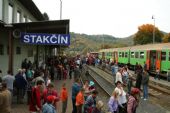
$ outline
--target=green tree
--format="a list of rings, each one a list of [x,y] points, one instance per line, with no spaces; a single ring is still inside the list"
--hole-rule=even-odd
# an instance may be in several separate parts
[[[165,43],[170,42],[170,33],[169,33],[165,35],[164,34],[163,41]]]
[[[153,41],[153,34],[154,26],[151,24],[144,24],[138,27],[138,31],[135,35],[133,39],[135,45],[139,44],[143,45],[142,44],[152,43]],[[163,34],[156,26],[155,28],[155,42],[161,42],[162,40]]]

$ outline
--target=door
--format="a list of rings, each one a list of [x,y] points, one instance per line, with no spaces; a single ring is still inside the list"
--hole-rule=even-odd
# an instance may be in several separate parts
[[[156,57],[157,55],[156,50],[151,50],[150,53],[150,70],[156,70]]]
[[[158,50],[156,52],[156,69],[159,69],[160,71],[161,65],[161,52],[162,51]]]
[[[150,68],[150,50],[149,50],[147,51],[146,52],[146,60],[147,70],[151,69]]]

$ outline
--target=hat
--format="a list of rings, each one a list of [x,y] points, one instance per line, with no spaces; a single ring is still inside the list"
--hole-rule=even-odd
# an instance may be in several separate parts
[[[56,97],[52,95],[50,95],[47,97],[47,101],[51,103],[54,101],[55,101]]]
[[[90,81],[89,86],[93,86],[94,84],[94,82],[92,81]]]
[[[131,94],[139,94],[140,92],[141,91],[137,88],[132,88],[131,90]]]

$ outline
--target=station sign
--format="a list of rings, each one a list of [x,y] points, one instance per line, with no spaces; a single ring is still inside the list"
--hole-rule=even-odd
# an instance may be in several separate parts
[[[52,34],[36,33],[21,33],[21,41],[24,43],[29,44],[44,45],[64,45],[69,46],[70,44],[70,34]]]

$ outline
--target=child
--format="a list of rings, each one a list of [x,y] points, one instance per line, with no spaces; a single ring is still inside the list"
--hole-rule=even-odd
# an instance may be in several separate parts
[[[56,110],[54,106],[53,105],[55,101],[55,98],[57,97],[50,95],[47,97],[47,102],[43,105],[42,112],[43,113],[56,113]]]
[[[60,96],[61,94],[62,107],[62,113],[66,113],[67,106],[68,94],[67,90],[65,86],[67,84],[63,83],[61,92]]]

